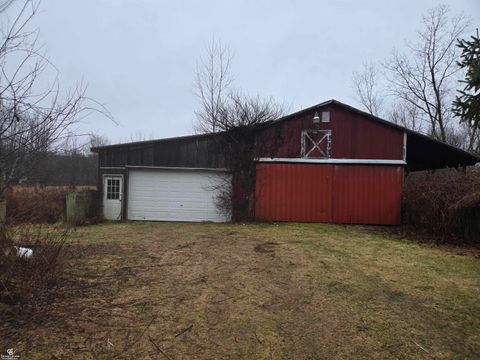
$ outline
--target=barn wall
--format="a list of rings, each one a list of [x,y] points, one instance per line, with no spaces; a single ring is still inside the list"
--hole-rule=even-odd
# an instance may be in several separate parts
[[[220,168],[224,167],[224,162],[220,151],[218,151],[219,142],[214,138],[207,136],[201,136],[199,137],[190,137],[159,141],[148,141],[101,148],[98,151],[98,177],[97,181],[98,197],[101,204],[103,197],[103,175],[110,174],[122,174],[124,179],[123,186],[123,201],[122,206],[124,219],[127,208],[128,171],[126,166],[146,166],[169,167],[208,168]]]
[[[401,193],[403,178],[403,170],[402,166],[307,164],[275,163],[258,163],[257,167],[255,216],[259,220],[278,221],[323,222],[365,224],[400,224]]]
[[[403,159],[403,131],[373,120],[365,116],[334,105],[329,105],[319,109],[319,115],[323,111],[330,111],[330,123],[320,123],[318,128],[322,130],[332,130],[332,158],[365,159]],[[300,158],[301,148],[301,130],[315,128],[312,121],[315,110],[296,115],[291,118],[270,126],[259,132],[256,139],[256,157]]]
[[[221,151],[218,151],[218,143],[213,139],[206,137],[195,138],[179,139],[127,144],[116,146],[101,148],[99,151],[99,167],[106,167],[145,166],[184,167],[207,168],[218,168],[223,167],[223,160],[221,155]]]

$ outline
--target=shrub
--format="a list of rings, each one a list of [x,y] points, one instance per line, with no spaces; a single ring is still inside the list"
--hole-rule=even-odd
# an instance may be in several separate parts
[[[0,239],[0,303],[6,311],[17,317],[21,313],[29,312],[29,310],[37,310],[42,307],[47,307],[49,303],[49,298],[61,273],[63,265],[63,252],[66,238],[70,230],[65,227],[53,226],[23,225],[5,230]],[[15,246],[33,249],[33,255],[29,257],[19,255]]]
[[[451,169],[438,170],[434,172],[415,172],[408,175],[403,192],[402,205],[403,222],[418,229],[425,230],[445,241],[452,240],[459,242],[480,242],[479,234],[480,228],[480,168],[469,168],[465,172]]]

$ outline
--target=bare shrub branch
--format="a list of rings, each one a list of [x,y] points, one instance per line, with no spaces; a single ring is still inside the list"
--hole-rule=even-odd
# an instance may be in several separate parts
[[[8,309],[17,317],[16,311],[24,313],[37,312],[49,305],[49,289],[55,285],[63,264],[61,253],[64,248],[66,238],[70,232],[69,228],[61,226],[31,226],[26,225],[19,227],[11,227],[5,234],[12,246],[2,248],[0,252],[0,303],[9,304]],[[33,255],[28,258],[18,252],[18,247],[27,247],[33,250]]]
[[[216,138],[217,147],[222,153],[226,168],[230,170],[232,175],[232,183],[228,179],[217,187],[216,191],[218,195],[217,207],[225,213],[232,210],[234,219],[248,219],[253,213],[253,204],[255,184],[255,132],[260,125],[280,118],[284,113],[284,107],[275,102],[272,98],[266,98],[261,96],[249,97],[239,92],[229,93],[228,104],[221,109],[217,127],[223,131],[223,135]],[[277,144],[280,142],[272,139],[271,144]]]

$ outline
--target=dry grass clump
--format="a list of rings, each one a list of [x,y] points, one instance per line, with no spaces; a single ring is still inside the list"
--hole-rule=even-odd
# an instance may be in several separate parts
[[[0,242],[0,307],[2,312],[19,320],[36,315],[49,305],[52,299],[52,292],[62,272],[65,241],[70,231],[68,228],[57,226],[39,227],[41,226],[24,226],[7,229],[1,237]],[[19,253],[19,248],[32,249],[32,255]]]
[[[65,215],[65,198],[69,188],[62,187],[49,187],[27,186],[16,186],[8,189],[6,193],[7,209],[7,220],[11,223],[46,223],[53,224],[63,219]]]

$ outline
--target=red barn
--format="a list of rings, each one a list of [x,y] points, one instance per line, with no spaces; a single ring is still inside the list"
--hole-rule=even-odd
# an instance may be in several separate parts
[[[254,216],[257,220],[373,224],[398,224],[400,219],[402,183],[407,171],[474,165],[479,160],[474,155],[386,121],[334,100],[330,100],[264,125],[256,131],[255,140],[256,165],[255,194],[251,196],[254,202]],[[221,156],[212,144],[215,137],[222,134],[212,134],[98,147],[99,157],[99,189],[103,189],[104,213],[109,201],[117,201],[119,218],[153,220],[223,221],[228,219],[214,215],[213,191],[198,185],[210,180],[213,173],[224,181],[228,176],[228,169],[224,169]]]

